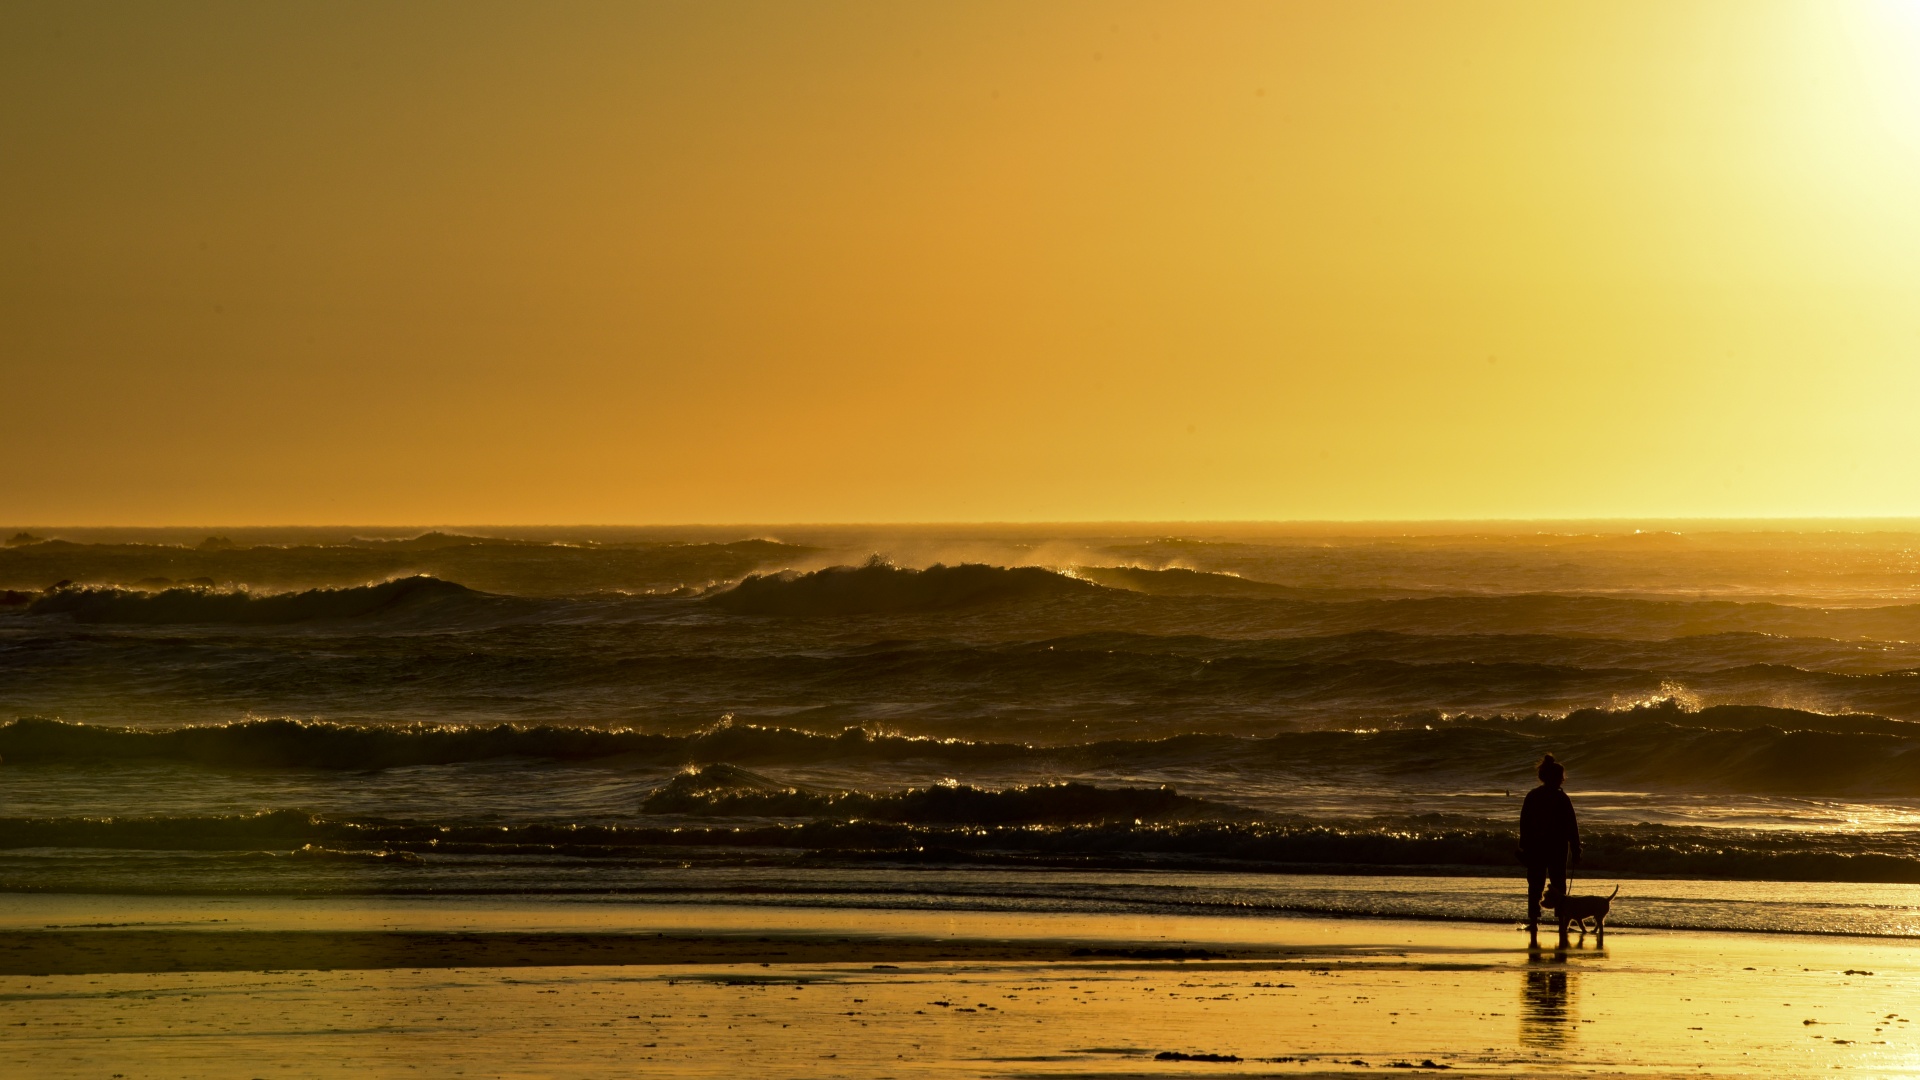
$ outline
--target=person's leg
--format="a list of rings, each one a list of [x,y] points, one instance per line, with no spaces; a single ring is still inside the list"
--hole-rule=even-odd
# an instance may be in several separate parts
[[[1541,915],[1542,903],[1542,892],[1548,880],[1548,868],[1545,864],[1528,862],[1527,867],[1528,895],[1528,926],[1530,931],[1536,930]]]
[[[1550,862],[1544,869],[1550,881],[1544,902],[1547,906],[1556,906],[1560,898],[1567,894],[1567,872],[1565,859],[1563,858]]]
[[[1560,901],[1567,893],[1566,861],[1563,857],[1554,861],[1544,868],[1550,881],[1544,903],[1557,907]],[[1568,943],[1567,926],[1566,921],[1560,921],[1559,926],[1559,942],[1563,947]]]

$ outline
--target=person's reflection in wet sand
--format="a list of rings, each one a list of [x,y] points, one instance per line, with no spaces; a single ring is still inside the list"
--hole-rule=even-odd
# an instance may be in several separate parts
[[[1566,968],[1564,955],[1536,953],[1524,973],[1521,991],[1520,1040],[1523,1045],[1548,1050],[1561,1049],[1570,1045],[1578,1022],[1573,1007],[1577,973]]]

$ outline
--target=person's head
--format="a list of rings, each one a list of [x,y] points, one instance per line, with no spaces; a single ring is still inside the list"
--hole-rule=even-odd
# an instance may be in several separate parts
[[[1563,783],[1565,775],[1565,768],[1557,761],[1551,753],[1546,753],[1537,768],[1537,775],[1543,784],[1550,787],[1559,787]]]

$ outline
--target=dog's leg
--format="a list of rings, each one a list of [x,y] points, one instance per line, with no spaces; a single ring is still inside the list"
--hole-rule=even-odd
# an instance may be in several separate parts
[[[1600,916],[1595,919],[1596,927],[1596,943],[1597,947],[1604,948],[1604,932],[1605,916]]]

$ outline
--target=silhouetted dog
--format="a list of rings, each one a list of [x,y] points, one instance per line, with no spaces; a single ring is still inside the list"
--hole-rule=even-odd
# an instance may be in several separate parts
[[[1567,945],[1569,926],[1579,925],[1581,940],[1585,939],[1588,921],[1593,922],[1597,943],[1604,948],[1604,923],[1610,912],[1611,901],[1618,893],[1620,886],[1616,885],[1612,893],[1606,896],[1561,896],[1551,905],[1558,925],[1561,946]]]

